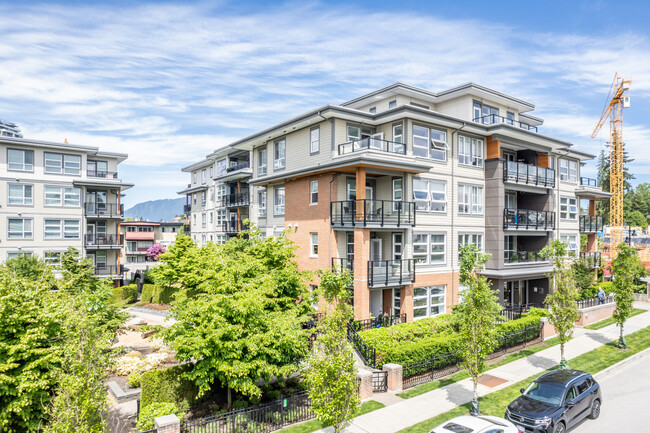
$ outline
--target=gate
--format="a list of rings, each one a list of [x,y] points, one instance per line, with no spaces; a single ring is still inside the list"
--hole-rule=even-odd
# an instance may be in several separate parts
[[[388,371],[374,371],[373,374],[373,392],[386,392],[388,388],[387,383],[387,379]]]

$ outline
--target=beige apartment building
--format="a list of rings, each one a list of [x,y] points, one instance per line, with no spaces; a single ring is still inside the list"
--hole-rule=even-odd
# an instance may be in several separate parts
[[[167,248],[174,243],[176,236],[181,230],[185,223],[184,221],[176,222],[166,222],[162,221],[158,222],[146,221],[123,221],[121,224],[121,229],[124,234],[124,246],[125,263],[127,268],[131,275],[138,271],[143,271],[159,263],[150,261],[147,259],[147,251],[153,246],[157,244]]]
[[[126,154],[104,152],[95,147],[73,145],[2,136],[0,140],[0,178],[2,182],[0,189],[0,261],[26,254],[43,257],[48,263],[58,264],[60,254],[70,247],[76,248],[85,256],[92,258],[98,275],[119,280],[123,275],[121,251],[123,243],[120,222],[123,216],[122,194],[133,185],[122,182],[117,173],[118,165],[127,158]]]
[[[459,300],[458,253],[461,244],[473,243],[492,255],[484,272],[507,307],[541,304],[549,289],[547,275],[552,268],[548,260],[537,253],[554,238],[565,240],[575,254],[579,253],[580,233],[588,233],[587,257],[597,264],[596,233],[603,225],[595,216],[595,199],[609,196],[596,187],[594,180],[581,177],[581,167],[594,156],[574,149],[571,143],[544,135],[541,119],[531,114],[534,104],[472,83],[435,93],[399,82],[341,104],[323,106],[240,140],[183,169],[190,174],[190,185],[181,193],[187,196],[186,212],[191,222],[191,234],[196,242],[221,242],[245,228],[242,221],[247,217],[268,236],[277,235],[288,227],[299,249],[297,260],[301,269],[349,269],[354,273],[353,304],[357,320],[385,314],[406,314],[408,321],[447,312]]]

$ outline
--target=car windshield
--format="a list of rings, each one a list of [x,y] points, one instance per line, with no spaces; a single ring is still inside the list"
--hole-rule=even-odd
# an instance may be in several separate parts
[[[524,395],[530,398],[551,405],[560,406],[564,390],[564,387],[560,384],[549,382],[532,382],[522,395]]]

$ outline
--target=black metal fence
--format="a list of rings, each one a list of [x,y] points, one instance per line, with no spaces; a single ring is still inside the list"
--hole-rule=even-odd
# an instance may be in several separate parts
[[[373,371],[372,383],[373,387],[373,392],[387,392],[388,388],[387,382],[388,372],[386,371]]]
[[[525,348],[531,342],[541,341],[543,324],[541,323],[538,325],[531,325],[516,331],[509,332],[499,337],[499,342],[497,347],[488,357],[488,359],[492,359],[519,348]]]
[[[415,225],[415,202],[383,200],[359,199],[355,200],[338,201],[330,203],[330,216],[332,225],[351,226],[360,225],[367,226],[367,225],[399,227],[406,225],[411,226]]]
[[[587,233],[592,233],[604,230],[603,229],[603,220],[602,216],[581,215],[579,219],[579,228],[580,232]]]
[[[580,252],[580,259],[588,266],[592,268],[597,268],[601,267],[601,252],[596,251],[594,252]]]
[[[592,307],[596,306],[600,304],[598,298],[590,298],[592,299],[588,299],[580,300],[576,301],[578,308],[579,309],[583,309]],[[606,296],[603,300],[602,304],[607,304],[616,302],[613,296]]]
[[[406,284],[415,282],[415,259],[402,259],[400,260],[377,260],[368,262],[368,283],[369,287],[389,286]]]
[[[306,391],[303,391],[268,403],[247,408],[229,411],[221,414],[185,422],[181,424],[181,433],[263,433],[275,431],[288,425],[315,418],[315,414],[311,410],[311,402]]]
[[[367,366],[376,367],[376,349],[366,344],[364,341],[354,328],[351,321],[347,327],[347,336],[349,340],[352,344],[354,348]]]
[[[381,315],[376,318],[367,319],[363,320],[357,320],[352,322],[351,326],[353,326],[356,331],[359,331],[371,329],[384,327],[388,327],[399,324],[406,323],[407,320],[406,313],[398,315]]]

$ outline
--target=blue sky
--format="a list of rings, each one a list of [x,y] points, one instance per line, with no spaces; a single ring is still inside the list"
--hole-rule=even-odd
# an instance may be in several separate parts
[[[126,206],[155,198],[174,198],[190,178],[179,170],[218,147],[317,106],[341,102],[398,80],[435,91],[472,81],[535,103],[535,114],[546,120],[539,132],[573,142],[577,148],[597,154],[607,141],[608,126],[597,139],[589,138],[602,110],[615,71],[632,80],[632,107],[624,112],[624,142],[635,160],[631,167],[639,182],[650,182],[650,95],[650,32],[647,24],[650,8],[645,2],[576,1],[572,2],[439,1],[215,2],[0,2],[0,119],[17,122],[26,137],[97,146],[105,150],[130,153],[129,159],[120,166],[121,178],[137,185],[127,193]],[[595,163],[590,163],[583,173],[595,176]]]

